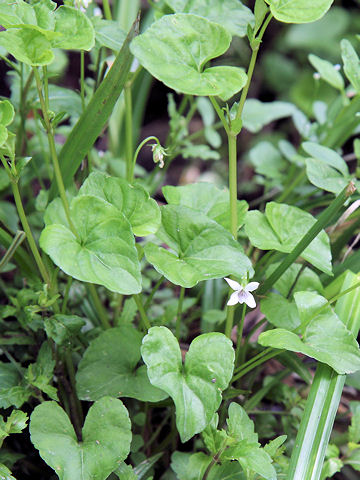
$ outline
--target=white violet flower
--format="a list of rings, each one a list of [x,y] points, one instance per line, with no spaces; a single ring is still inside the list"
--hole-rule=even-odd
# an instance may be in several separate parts
[[[225,280],[234,291],[231,295],[229,300],[227,304],[228,306],[234,305],[238,303],[242,304],[245,303],[251,308],[255,308],[256,304],[255,300],[252,294],[250,293],[258,288],[259,284],[258,282],[251,282],[244,286],[241,285],[237,282],[228,278],[224,278]]]

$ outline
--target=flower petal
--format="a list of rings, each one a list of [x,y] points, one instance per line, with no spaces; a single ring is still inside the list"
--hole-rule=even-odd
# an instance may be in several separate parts
[[[255,290],[259,287],[259,282],[251,282],[247,284],[244,288],[245,291],[247,292],[251,292]]]
[[[237,304],[239,301],[239,295],[237,291],[236,291],[232,293],[228,302],[227,303],[228,306],[231,306]]]
[[[244,292],[246,295],[245,302],[250,308],[254,308],[256,307],[256,303],[254,298],[252,294],[248,292]]]
[[[242,290],[242,286],[237,282],[228,278],[224,278],[224,279],[229,285],[232,289],[236,291],[241,290]]]

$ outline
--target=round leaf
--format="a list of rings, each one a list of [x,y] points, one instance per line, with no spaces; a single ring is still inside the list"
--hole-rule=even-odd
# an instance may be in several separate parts
[[[287,23],[306,23],[315,21],[321,18],[329,9],[334,0],[265,0],[270,6],[271,12],[277,20]]]
[[[87,179],[82,186],[79,192],[80,195],[92,195],[101,198],[105,200],[120,210],[130,223],[134,234],[138,236],[145,236],[156,232],[160,226],[161,218],[160,210],[155,200],[151,199],[149,195],[143,187],[137,184],[133,185],[128,183],[125,179],[121,178],[109,177],[99,172],[93,172]]]
[[[41,456],[48,465],[54,469],[60,480],[105,480],[127,456],[130,450],[131,434],[131,426],[127,410],[120,400],[107,397],[103,397],[102,399],[93,404],[87,415],[82,433],[82,442],[78,443],[74,430],[67,415],[61,407],[55,402],[45,402],[37,406],[32,413],[30,427],[31,441],[39,451]]]
[[[150,384],[146,370],[146,366],[137,367],[141,357],[140,349],[143,336],[131,326],[123,326],[118,328],[109,329],[98,336],[90,345],[81,359],[76,377],[79,398],[83,400],[96,400],[105,395],[116,397],[130,397],[142,401],[157,402],[166,398],[167,394]]]
[[[212,333],[200,335],[192,342],[186,355],[184,367],[182,364],[181,353],[178,342],[170,330],[164,327],[152,327],[144,338],[141,350],[143,359],[147,366],[149,379],[152,384],[165,391],[172,397],[176,408],[176,424],[182,441],[185,442],[197,433],[201,432],[210,422],[221,401],[221,393],[228,385],[232,377],[234,360],[234,351],[230,340],[220,333]]]
[[[76,230],[80,238],[76,238],[67,224],[55,223],[48,226],[43,230],[40,239],[40,246],[65,273],[79,280],[103,285],[112,291],[124,294],[130,294],[139,293],[141,289],[141,278],[139,261],[133,235],[129,223],[115,207],[98,198],[84,195],[75,198],[71,203],[71,216]]]
[[[158,231],[157,236],[172,249],[175,253],[154,244],[150,243],[145,246],[145,254],[149,262],[162,274],[172,282],[187,288],[193,287],[200,281],[215,278],[219,278],[233,274],[239,278],[252,270],[250,261],[243,252],[241,246],[233,238],[230,233],[214,221],[197,211],[180,205],[169,205],[162,207],[162,228]]]
[[[131,45],[132,52],[146,69],[155,77],[173,89],[188,94],[206,96],[212,96],[216,95],[226,100],[242,89],[247,79],[245,72],[241,68],[226,66],[221,66],[205,68],[206,64],[212,59],[221,55],[230,47],[231,35],[223,27],[199,16],[188,14],[165,15],[156,22],[143,34],[135,38]]]

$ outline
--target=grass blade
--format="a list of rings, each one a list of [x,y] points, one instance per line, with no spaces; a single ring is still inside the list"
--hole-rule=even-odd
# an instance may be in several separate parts
[[[37,269],[32,259],[28,254],[21,246],[17,246],[16,250],[13,255],[14,259],[21,269],[26,278],[36,279],[36,274]],[[7,250],[12,244],[13,240],[12,236],[0,227],[0,245],[4,246]]]
[[[128,46],[138,31],[139,18],[134,23],[121,49],[115,59],[113,64],[108,73],[96,91],[85,110],[72,130],[67,140],[60,151],[59,160],[62,175],[65,186],[70,184],[74,175],[81,164],[82,161],[92,147],[102,131],[111,114],[116,102],[121,94],[129,73],[133,57]],[[54,180],[50,190],[50,199],[57,195],[57,186]]]
[[[345,381],[347,375],[339,375],[327,365],[319,364],[312,384],[296,439],[290,462],[287,480],[318,480],[320,477],[326,451]],[[360,326],[360,287],[340,298],[336,303],[335,311],[339,317],[350,331],[357,337]],[[359,282],[359,276],[348,271],[341,290],[342,292]]]

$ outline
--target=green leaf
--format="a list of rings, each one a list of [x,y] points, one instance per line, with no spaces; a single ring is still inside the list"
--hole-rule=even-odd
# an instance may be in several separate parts
[[[107,20],[97,17],[93,17],[91,21],[92,21],[95,30],[95,34],[96,42],[102,47],[110,48],[112,50],[116,52],[120,50],[123,44],[126,37],[126,32],[119,27],[119,23],[116,21]]]
[[[188,94],[204,96],[219,96],[225,101],[243,88],[247,79],[245,72],[240,68],[228,66],[219,66],[206,68],[206,64],[212,59],[222,55],[230,47],[231,35],[221,25],[211,22],[205,18],[196,15],[186,14],[164,15],[160,20],[155,22],[141,35],[134,39],[131,45],[131,51],[138,59],[141,64],[156,78],[172,89]]]
[[[334,0],[316,0],[316,3],[312,0],[265,0],[270,6],[271,12],[277,20],[287,23],[306,23],[315,21],[321,18],[329,9]]]
[[[11,472],[4,464],[0,464],[0,478],[3,480],[16,480],[15,477],[12,476]]]
[[[335,313],[329,308],[323,310],[314,317],[314,315],[326,301],[322,296],[309,292],[298,292],[295,296],[296,301],[302,321],[308,321],[302,340],[296,334],[283,329],[277,329],[265,332],[260,335],[258,340],[261,345],[288,350],[305,354],[329,365],[339,374],[350,373],[360,369],[360,354],[359,347],[353,335],[345,326]]]
[[[39,451],[42,458],[50,467],[54,469],[60,480],[104,480],[115,470],[119,463],[125,459],[130,451],[131,433],[131,426],[127,410],[120,400],[107,397],[103,397],[91,406],[87,415],[82,432],[82,442],[78,443],[74,430],[67,415],[61,407],[54,402],[45,402],[35,408],[31,416],[30,430],[32,443]]]
[[[242,115],[243,125],[246,129],[253,133],[257,133],[266,125],[276,120],[291,116],[297,111],[297,108],[292,104],[288,102],[277,101],[271,102],[262,102],[256,99],[248,99],[245,103],[243,113]]]
[[[176,451],[171,455],[171,467],[176,474],[179,480],[202,480],[207,469],[211,462],[212,458],[209,456],[201,452],[193,454]],[[240,470],[239,465],[235,462],[224,462],[222,465],[216,464],[212,467],[206,480],[245,480],[245,476]]]
[[[0,125],[1,125],[5,127],[12,123],[13,120],[15,115],[15,111],[13,105],[7,100],[2,100],[4,101],[0,101]]]
[[[248,416],[243,408],[239,404],[232,402],[229,407],[229,417],[227,421],[228,427],[228,435],[237,443],[231,445],[228,449],[223,452],[223,457],[231,460],[236,459],[245,471],[250,470],[255,472],[265,479],[276,480],[276,473],[272,464],[272,460],[269,454],[262,448],[258,442],[258,436],[254,431],[254,423]]]
[[[296,329],[300,324],[300,320],[297,308],[295,304],[282,296],[275,293],[269,293],[266,298],[262,300],[260,310],[265,315],[267,320],[273,325],[279,328],[284,328],[291,331]]]
[[[211,21],[221,25],[230,33],[241,37],[246,36],[248,25],[254,26],[254,16],[250,9],[246,7],[238,0],[223,0],[220,2],[217,0],[166,0],[166,3],[177,13],[195,14],[206,18]]]
[[[59,48],[73,50],[89,50],[94,46],[95,40],[94,30],[91,22],[84,13],[79,10],[69,6],[61,5],[55,12],[55,27],[54,31],[61,35],[55,36],[51,43],[53,48]]]
[[[267,178],[276,180],[278,181],[282,179],[285,170],[288,165],[277,148],[272,143],[265,141],[261,141],[249,151],[249,158],[252,164],[255,168],[255,172],[258,174],[263,175]]]
[[[70,315],[56,314],[49,318],[45,318],[44,323],[46,333],[50,339],[51,337],[57,345],[62,345],[66,343],[70,343],[72,339],[75,335],[79,333],[80,329],[86,324],[85,320],[75,315]]]
[[[20,410],[13,410],[10,415],[7,419],[6,424],[6,429],[8,433],[9,434],[20,433],[25,429],[27,425],[28,417],[26,413]]]
[[[177,205],[182,205],[198,211],[204,214],[224,227],[225,229],[230,230],[230,216],[229,209],[230,197],[227,189],[219,189],[214,184],[208,183],[195,183],[190,185],[176,187],[172,186],[167,186],[163,187],[162,191],[168,204]],[[245,217],[248,207],[247,201],[242,200],[237,202],[238,229],[244,222]]]
[[[309,180],[312,184],[322,189],[333,193],[337,196],[349,183],[350,179],[345,177],[338,171],[321,160],[310,159],[306,159],[306,173]]]
[[[105,395],[116,397],[129,397],[146,402],[157,402],[166,398],[168,394],[151,385],[144,365],[137,367],[141,357],[140,349],[143,336],[131,326],[123,326],[110,329],[100,334],[90,345],[80,361],[76,377],[78,397],[83,400],[97,400]]]
[[[322,161],[341,172],[345,178],[346,177],[349,176],[349,171],[348,167],[346,163],[340,155],[335,151],[330,148],[324,146],[313,142],[303,142],[301,146],[306,152],[314,158]]]
[[[52,51],[50,42],[45,35],[34,29],[11,29],[0,32],[0,45],[6,48],[8,52],[12,55],[19,61],[31,66],[42,66],[50,64],[54,60],[54,55]]]
[[[356,449],[352,451],[349,457],[345,460],[344,459],[344,464],[350,465],[355,471],[359,471],[360,473],[360,449]]]
[[[147,366],[150,382],[168,393],[174,401],[176,409],[176,423],[182,442],[185,442],[206,428],[221,402],[221,393],[228,385],[232,377],[234,360],[234,352],[231,341],[222,334],[218,333],[203,334],[193,340],[186,355],[184,366],[182,362],[180,348],[178,342],[170,330],[164,327],[152,327],[143,340],[141,351],[143,359]]]
[[[299,241],[316,222],[315,218],[310,214],[296,207],[272,202],[266,204],[265,215],[258,211],[252,211],[248,212],[245,220],[245,230],[252,244],[256,247],[265,250],[270,250],[274,249],[283,252],[288,253],[292,251]],[[316,267],[330,276],[332,273],[330,243],[327,235],[323,230],[302,253],[302,257]]]
[[[92,195],[102,199],[116,207],[127,219],[130,222],[133,233],[138,236],[145,236],[156,232],[160,226],[161,220],[161,215],[160,210],[155,200],[151,199],[149,195],[141,185],[137,184],[129,184],[125,179],[112,177],[107,176],[99,172],[93,172],[86,180],[79,191],[79,195]]]
[[[249,260],[242,251],[241,247],[233,238],[230,233],[214,221],[197,211],[180,205],[170,205],[162,207],[162,226],[157,234],[161,241],[168,244],[175,253],[151,243],[147,244],[144,249],[147,260],[162,274],[172,282],[187,288],[193,287],[200,281],[215,278],[220,278],[232,274],[240,278],[248,272],[252,273],[252,268]]]
[[[312,65],[317,71],[320,75],[322,79],[331,85],[338,90],[343,91],[344,89],[344,81],[342,75],[335,68],[333,64],[316,56],[317,55],[309,54],[309,60]]]
[[[341,41],[341,52],[342,58],[344,65],[344,71],[348,79],[358,94],[360,91],[360,61],[358,56],[355,50],[352,45],[346,38]]]
[[[45,227],[40,238],[40,246],[65,273],[79,280],[103,285],[112,291],[125,294],[139,293],[141,289],[141,278],[139,262],[134,240],[129,223],[125,217],[121,215],[117,208],[98,198],[91,196],[83,195],[73,199],[70,206],[72,220],[80,239],[77,239],[66,223],[54,223]]]

